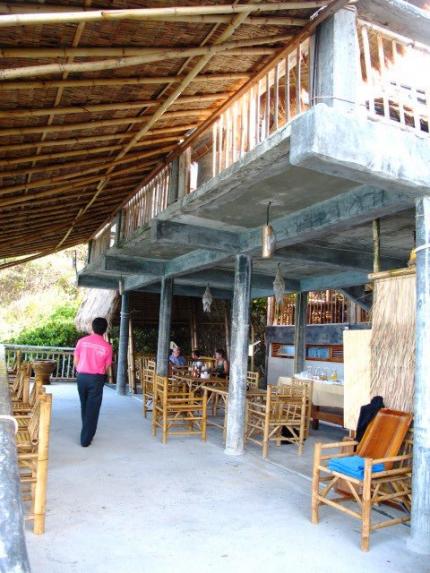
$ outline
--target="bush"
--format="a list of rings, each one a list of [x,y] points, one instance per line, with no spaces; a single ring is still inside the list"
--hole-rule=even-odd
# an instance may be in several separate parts
[[[72,305],[58,307],[42,324],[32,328],[28,328],[24,330],[18,335],[8,342],[12,344],[17,344],[43,346],[68,347],[74,347],[77,341],[83,334],[77,331],[74,324],[76,313],[76,307]]]

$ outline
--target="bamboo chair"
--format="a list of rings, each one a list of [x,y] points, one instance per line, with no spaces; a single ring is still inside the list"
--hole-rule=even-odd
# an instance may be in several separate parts
[[[15,378],[10,386],[9,392],[12,404],[17,403],[28,402],[29,398],[29,392],[31,372],[31,364],[27,362],[21,364]]]
[[[405,441],[412,419],[412,414],[388,409],[381,409],[367,429],[359,445],[355,441],[321,444],[315,444],[314,457],[312,495],[312,523],[319,523],[319,508],[322,503],[328,505],[362,521],[361,536],[361,548],[364,552],[369,549],[370,532],[377,529],[409,521],[410,516],[386,519],[375,524],[371,523],[371,508],[383,503],[397,504],[404,509],[410,508],[411,492],[412,453],[405,448]],[[356,454],[364,458],[364,474],[362,480],[328,468],[328,460],[351,455],[341,449],[357,446]],[[348,501],[358,504],[357,512],[344,505]],[[384,464],[384,471],[373,472],[373,466],[380,463]],[[336,452],[324,453],[330,450],[340,450]],[[400,453],[402,448],[409,453]]]
[[[183,436],[194,435],[200,435],[202,440],[206,441],[207,413],[206,396],[195,396],[194,392],[170,380],[166,377],[156,375],[154,385],[154,397],[153,406],[152,429],[153,434],[155,437],[159,427],[162,432],[162,444],[166,443],[169,435]]]
[[[37,397],[37,409],[29,424],[28,429],[24,430],[20,429],[17,434],[18,461],[20,476],[22,498],[28,512],[25,517],[33,522],[33,533],[42,535],[45,531],[46,497],[48,465],[49,440],[52,406],[52,395],[43,393]]]
[[[37,376],[33,383],[31,391],[29,396],[26,401],[25,398],[26,394],[24,392],[22,401],[12,401],[12,407],[14,414],[28,415],[32,410],[35,404],[38,395],[44,392],[44,387],[41,378]]]
[[[259,385],[260,375],[258,372],[248,371],[247,374],[247,386],[248,390],[252,389],[253,390],[257,390],[259,389]]]
[[[247,400],[247,415],[245,439],[262,447],[263,458],[268,458],[269,444],[273,440],[279,447],[283,441],[298,445],[298,454],[302,455],[304,442],[306,437],[306,421],[309,411],[307,403],[308,392],[305,385],[291,385],[279,387],[269,385],[263,399],[259,397],[252,397]],[[289,431],[289,436],[283,435],[283,427]]]
[[[146,367],[142,371],[142,384],[143,406],[143,412],[145,419],[147,416],[147,411],[153,411],[153,402],[154,382],[156,367],[156,362],[152,360],[146,360]],[[150,409],[148,408],[148,404],[151,404],[152,408]]]

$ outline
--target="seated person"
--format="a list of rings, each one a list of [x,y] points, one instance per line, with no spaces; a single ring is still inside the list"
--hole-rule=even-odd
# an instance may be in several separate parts
[[[172,366],[178,368],[182,368],[187,366],[187,362],[186,358],[182,355],[181,350],[181,348],[177,346],[173,350],[170,356],[169,357],[169,361]]]
[[[215,352],[215,366],[214,373],[217,377],[224,378],[228,377],[229,371],[229,363],[226,357],[224,349],[217,349]]]
[[[204,365],[203,361],[201,359],[201,354],[199,350],[193,350],[192,352],[192,356],[193,364],[192,362],[193,371],[197,373],[196,374],[200,375],[201,372]]]

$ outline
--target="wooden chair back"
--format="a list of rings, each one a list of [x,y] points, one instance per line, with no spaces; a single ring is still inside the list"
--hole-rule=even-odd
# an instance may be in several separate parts
[[[412,421],[412,415],[411,413],[382,408],[377,414],[371,423],[367,428],[365,433],[357,448],[357,455],[374,459],[387,458],[397,455],[403,443]]]
[[[259,386],[260,375],[258,372],[248,371],[247,374],[247,383],[248,389],[253,389],[258,390]]]

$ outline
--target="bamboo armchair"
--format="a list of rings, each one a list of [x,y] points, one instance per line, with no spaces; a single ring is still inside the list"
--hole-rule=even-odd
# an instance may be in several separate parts
[[[260,376],[259,372],[248,371],[247,374],[247,387],[248,389],[257,390],[259,389],[259,384]]]
[[[319,523],[319,509],[321,504],[326,504],[347,514],[361,521],[361,549],[366,552],[369,548],[369,540],[371,531],[409,521],[410,516],[386,519],[372,525],[371,516],[372,507],[385,503],[396,504],[400,508],[407,511],[410,507],[411,495],[411,476],[412,468],[411,439],[406,437],[413,417],[408,413],[382,408],[367,429],[360,443],[352,441],[325,444],[319,443],[315,444],[314,457],[312,495],[312,523]],[[328,467],[329,461],[344,458],[350,454],[346,449],[357,446],[356,454],[364,459],[364,470],[361,478],[351,476],[339,471],[334,471]],[[352,502],[358,506],[357,510],[353,510],[344,504]],[[384,470],[375,472],[373,467],[382,463]],[[400,453],[402,448],[404,453]]]
[[[33,383],[30,394],[26,400],[26,390],[23,394],[22,400],[12,401],[12,407],[14,414],[24,415],[27,414],[28,416],[33,409],[36,402],[38,396],[45,391],[41,378],[37,376]]]
[[[245,439],[262,447],[263,458],[267,458],[269,449],[269,442],[274,441],[278,447],[284,441],[298,446],[298,453],[302,454],[304,442],[306,437],[306,429],[307,419],[309,415],[307,386],[303,385],[292,385],[277,387],[269,385],[265,394],[249,398],[247,402],[247,415]],[[284,427],[288,430],[288,435],[282,431]]]
[[[30,420],[26,429],[19,429],[17,437],[18,461],[22,494],[22,498],[28,512],[26,516],[26,520],[33,520],[33,530],[35,534],[43,534],[45,530],[46,496],[48,464],[49,439],[52,405],[52,394],[41,393],[37,399],[34,413]]]
[[[178,435],[182,436],[191,435],[200,435],[202,440],[206,440],[207,417],[207,405],[205,396],[197,396],[187,388],[178,382],[172,381],[167,378],[156,375],[154,383],[153,413],[152,420],[152,432],[155,437],[159,427],[162,432],[162,444],[166,443],[169,435]]]
[[[156,368],[156,362],[149,359],[145,361],[146,367],[142,369],[141,374],[142,393],[143,401],[143,412],[145,419],[147,416],[147,412],[153,410],[148,408],[148,404],[151,404],[153,406],[154,381]]]
[[[10,387],[10,395],[13,407],[15,403],[17,404],[25,402],[28,403],[29,399],[31,370],[31,364],[27,362],[21,364],[18,370],[15,378],[12,383]]]

